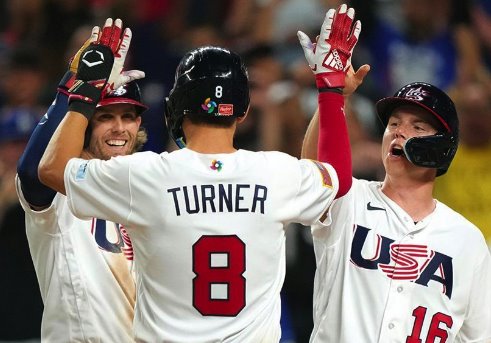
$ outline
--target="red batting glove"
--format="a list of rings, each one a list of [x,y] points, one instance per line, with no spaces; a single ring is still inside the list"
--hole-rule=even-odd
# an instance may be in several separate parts
[[[358,19],[353,25],[355,10],[343,4],[337,10],[331,9],[327,12],[316,43],[312,43],[310,39],[305,33],[298,31],[298,37],[308,63],[315,75],[316,79],[316,85],[319,90],[337,88],[344,88],[345,84],[345,75],[351,64],[351,56],[361,31],[361,23]]]

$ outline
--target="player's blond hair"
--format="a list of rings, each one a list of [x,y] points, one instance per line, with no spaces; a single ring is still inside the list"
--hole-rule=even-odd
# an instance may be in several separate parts
[[[141,150],[143,146],[148,140],[148,135],[146,131],[143,127],[140,127],[139,131],[137,133],[135,145],[132,150],[131,153],[133,153]]]

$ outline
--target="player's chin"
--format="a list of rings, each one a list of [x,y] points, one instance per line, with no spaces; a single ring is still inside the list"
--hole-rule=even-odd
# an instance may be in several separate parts
[[[132,150],[130,145],[126,144],[123,146],[109,146],[104,149],[104,155],[109,157],[108,158],[119,156],[124,156],[130,154],[131,154]]]

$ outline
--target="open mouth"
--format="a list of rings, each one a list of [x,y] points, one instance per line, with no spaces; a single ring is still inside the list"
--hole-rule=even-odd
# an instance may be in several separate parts
[[[403,146],[395,145],[393,147],[392,145],[391,152],[390,150],[391,155],[396,156],[404,157],[404,151],[402,147]]]

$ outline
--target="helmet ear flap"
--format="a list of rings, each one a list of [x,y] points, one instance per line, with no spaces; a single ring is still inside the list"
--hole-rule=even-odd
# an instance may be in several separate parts
[[[186,146],[186,144],[183,130],[182,129],[183,116],[175,115],[174,111],[174,107],[172,104],[172,100],[167,96],[164,101],[164,117],[168,132],[170,136],[175,142],[178,147],[182,149]]]
[[[454,136],[447,134],[438,134],[433,136],[413,137],[407,140],[403,148],[407,159],[413,164],[418,166],[437,169],[437,176],[444,174],[448,169],[453,158],[456,154],[458,143]]]

